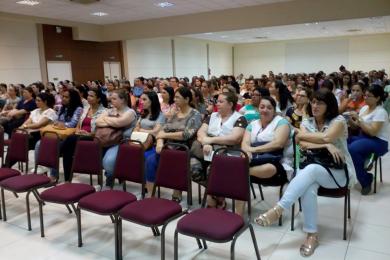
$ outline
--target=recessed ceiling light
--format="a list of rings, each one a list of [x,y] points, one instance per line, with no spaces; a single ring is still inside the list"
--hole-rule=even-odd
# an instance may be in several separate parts
[[[161,3],[156,3],[155,5],[162,8],[166,8],[174,6],[174,4],[169,2],[159,2]]]
[[[23,1],[19,1],[15,3],[19,4],[33,6],[37,5],[41,2],[33,0],[21,0]]]
[[[207,32],[203,34],[207,35],[212,35],[214,33],[210,32]]]
[[[103,16],[107,16],[108,14],[109,13],[101,12],[93,12],[95,13],[91,13],[91,15],[102,17]]]
[[[219,37],[223,38],[227,38],[229,37],[225,35],[223,35]]]

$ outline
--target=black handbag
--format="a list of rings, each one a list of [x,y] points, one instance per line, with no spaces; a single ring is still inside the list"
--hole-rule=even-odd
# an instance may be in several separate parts
[[[344,167],[344,163],[342,162],[338,162],[334,161],[333,157],[330,153],[327,148],[320,148],[318,149],[314,149],[300,150],[300,157],[299,168],[302,169],[306,167],[307,165],[312,164],[318,164],[323,166],[326,168],[343,169]]]
[[[250,163],[250,166],[256,166],[265,164],[270,163],[275,163],[280,162],[280,161],[283,157],[283,153],[284,149],[278,149],[278,150],[262,153],[252,153],[252,159]],[[261,146],[269,142],[256,142],[251,145],[253,147]]]

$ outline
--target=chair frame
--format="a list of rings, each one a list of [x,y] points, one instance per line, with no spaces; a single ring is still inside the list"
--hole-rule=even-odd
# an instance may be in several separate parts
[[[318,196],[328,197],[333,198],[340,198],[344,197],[343,224],[343,240],[346,240],[347,234],[347,216],[349,220],[351,218],[350,209],[350,190],[348,186],[349,184],[349,180],[347,167],[348,166],[344,165],[344,170],[346,174],[347,178],[347,181],[345,187],[330,189],[325,188],[321,186],[319,187],[318,192]],[[292,206],[291,215],[291,231],[294,231],[294,225],[295,215],[294,217],[295,209],[295,202]],[[344,196],[340,196],[336,195],[338,191],[342,191],[343,195]],[[300,198],[299,199],[299,208],[302,212]],[[296,148],[294,145],[294,156],[296,153]],[[333,191],[336,194],[332,195]],[[294,169],[296,166],[296,164],[294,164]]]
[[[247,194],[248,202],[248,218],[244,218],[244,225],[234,235],[233,239],[221,240],[213,240],[206,237],[203,237],[192,235],[183,234],[186,236],[192,237],[196,239],[199,249],[208,249],[206,241],[209,241],[217,243],[224,243],[232,241],[230,249],[231,260],[234,260],[235,250],[235,244],[239,236],[245,231],[249,228],[252,239],[254,246],[257,259],[260,260],[260,255],[254,231],[253,227],[251,223],[251,200],[250,187],[249,164],[249,159],[247,154],[241,149],[223,147],[218,149],[214,153],[213,157],[223,152],[234,151],[241,152],[239,153],[243,154],[248,163],[248,166],[246,171],[246,175],[248,182],[248,196]],[[176,227],[174,235],[174,260],[178,260],[178,235],[179,233]],[[209,185],[207,185],[203,198],[201,208],[206,208],[207,196],[212,194],[208,193],[209,189]],[[207,180],[207,184],[208,184],[210,177],[211,173],[210,173]],[[187,212],[186,212],[186,214],[192,214]],[[234,211],[234,205],[233,206],[233,213]],[[234,204],[234,198],[232,203]]]
[[[182,216],[188,212],[188,209],[183,209],[183,207],[181,212],[169,218],[163,223],[157,226],[144,224],[144,223],[137,222],[124,219],[120,216],[118,218],[118,248],[119,254],[117,259],[123,259],[122,246],[123,241],[122,230],[122,220],[124,220],[132,223],[151,228],[154,236],[156,237],[161,235],[161,260],[165,260],[165,231],[168,224],[174,220]],[[191,191],[192,191],[191,185],[192,183],[190,171],[190,156],[189,149],[186,145],[178,143],[167,142],[163,147],[163,149],[170,149],[169,146],[174,146],[177,148],[182,148],[187,154],[187,158],[188,166],[186,174],[187,176],[187,205],[190,206],[192,202],[192,195]],[[160,187],[155,183],[153,187],[152,197],[155,197],[157,191],[157,197],[160,198]],[[160,232],[158,226],[162,226],[161,233]]]
[[[119,248],[118,229],[118,225],[119,215],[118,211],[109,213],[108,214],[104,214],[97,212],[85,208],[81,208],[78,204],[76,210],[77,221],[78,239],[78,247],[82,247],[82,243],[81,220],[81,209],[98,215],[109,216],[111,220],[114,225],[115,250],[115,259],[120,259],[119,254]],[[141,146],[142,152],[142,159],[141,157],[142,162],[140,163],[144,164],[144,148],[143,144],[139,141],[130,139],[125,139],[121,141],[120,145],[132,145],[128,143],[130,142],[135,143]],[[141,169],[141,176],[143,181],[141,184],[141,193],[142,199],[145,198],[145,187],[144,170],[144,166]],[[126,180],[123,180],[122,186],[123,192],[126,192]],[[115,177],[116,178],[115,174],[115,170],[114,170],[113,177],[115,181]],[[114,185],[114,181],[111,187],[111,191]],[[114,169],[117,169],[115,165]],[[116,162],[115,164],[117,164],[117,160]],[[119,149],[118,152],[119,155]],[[140,158],[135,158],[138,159]]]
[[[45,201],[39,196],[39,201],[38,199],[39,205],[40,225],[41,233],[41,237],[45,237],[44,232],[43,211],[43,205],[45,205]],[[74,204],[77,202],[75,202],[68,204],[58,203],[49,201],[47,202],[63,205],[65,205],[70,215],[72,212],[71,207],[75,213],[77,221],[81,221],[81,217]],[[97,174],[98,182],[102,187],[103,170],[101,165],[100,170],[101,171]],[[98,141],[99,147],[99,151],[100,163],[102,160],[102,151],[100,143]],[[71,172],[71,180],[73,179],[74,167],[75,162],[74,160],[72,165]],[[90,173],[90,177],[91,187],[92,185],[92,176]],[[91,140],[91,142],[96,142],[95,138],[94,140]],[[78,142],[81,140],[79,139],[76,141]],[[77,143],[76,145],[76,150],[77,148]],[[71,208],[69,206],[70,204]]]
[[[29,189],[24,191],[20,191],[20,192],[1,187],[1,200],[3,217],[3,221],[7,221],[5,202],[4,190],[7,190],[14,193],[14,194],[21,193],[26,193],[26,203],[27,215],[28,231],[32,231],[31,224],[30,204],[30,200],[29,198],[31,193],[32,193],[39,203],[40,199],[38,189],[43,188],[50,187],[54,185],[54,184],[49,182],[48,184],[40,185],[32,187]],[[59,142],[57,144],[57,167],[57,171],[59,167],[59,159],[60,149]],[[37,169],[39,164],[37,159],[35,162],[34,172],[29,174],[37,174]],[[46,132],[42,137],[42,138],[47,134],[54,134],[55,138],[59,139],[59,137],[57,133],[53,132]],[[28,175],[27,171],[26,174],[21,176],[26,176]],[[28,150],[28,141],[27,143],[27,152]],[[37,158],[40,158],[39,154]],[[18,130],[20,129],[14,129],[16,130],[14,131]]]
[[[378,160],[379,162],[379,168],[380,178],[380,182],[383,183],[382,174],[382,156],[379,156],[375,155],[375,160],[374,177],[374,193],[378,192],[377,191],[377,172]]]

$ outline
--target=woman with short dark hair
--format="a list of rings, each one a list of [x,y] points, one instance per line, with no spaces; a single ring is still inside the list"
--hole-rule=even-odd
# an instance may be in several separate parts
[[[382,106],[383,101],[386,100],[387,94],[381,86],[377,85],[371,85],[367,90],[365,94],[365,100],[366,106],[362,107],[359,113],[352,113],[350,122],[352,127],[360,129],[361,134],[350,138],[348,148],[351,154],[355,167],[357,177],[362,187],[361,195],[368,195],[371,190],[371,185],[373,181],[373,175],[367,172],[364,166],[365,161],[371,153],[375,153],[378,156],[382,156],[388,152],[388,129],[389,121],[387,112]]]
[[[347,179],[344,169],[339,169],[329,168],[334,178],[334,179],[322,165],[318,164],[310,164],[302,169],[298,170],[296,175],[291,181],[279,202],[274,207],[255,219],[256,223],[262,226],[267,226],[277,221],[282,214],[284,210],[289,210],[293,204],[300,198],[304,217],[303,229],[308,235],[300,248],[300,252],[302,256],[308,256],[312,255],[318,245],[317,208],[317,191],[320,186],[331,189],[346,185]],[[302,149],[313,149],[326,148],[329,152],[334,160],[338,162],[345,162],[348,170],[349,185],[353,186],[355,182],[355,171],[351,156],[348,151],[347,144],[348,129],[344,118],[339,115],[336,99],[332,92],[326,89],[321,89],[315,93],[311,103],[313,117],[304,119],[301,125],[301,129],[296,136],[299,144]]]

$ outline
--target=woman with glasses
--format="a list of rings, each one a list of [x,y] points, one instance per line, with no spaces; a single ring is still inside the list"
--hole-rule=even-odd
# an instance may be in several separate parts
[[[303,88],[297,92],[295,96],[295,107],[290,107],[286,112],[286,116],[288,120],[292,125],[294,128],[299,129],[302,121],[304,117],[311,115],[310,106],[309,102],[310,102],[312,91],[310,88]]]
[[[388,127],[389,123],[387,111],[382,106],[383,101],[386,100],[387,94],[381,86],[377,85],[371,85],[367,90],[365,94],[365,100],[366,106],[362,107],[358,115],[357,113],[351,113],[351,126],[360,129],[361,135],[349,138],[349,142],[348,149],[351,154],[356,171],[357,178],[362,186],[361,195],[368,195],[371,190],[371,186],[373,179],[373,175],[368,173],[365,169],[364,164],[365,160],[371,153],[375,153],[377,156],[381,156],[387,153],[388,149]]]
[[[350,185],[354,185],[355,172],[352,160],[347,147],[347,138],[348,134],[347,127],[344,117],[339,116],[337,102],[335,96],[327,89],[321,89],[314,94],[311,104],[313,117],[303,119],[299,133],[296,135],[296,139],[302,149],[313,149],[326,148],[334,159],[339,162],[343,161],[347,164]],[[325,168],[319,164],[310,164],[302,169],[298,170],[296,176],[292,179],[280,201],[272,208],[255,219],[256,223],[262,226],[268,226],[277,221],[284,211],[289,209],[300,197],[304,216],[303,229],[307,236],[300,248],[300,252],[302,256],[308,256],[312,255],[318,245],[317,206],[317,191],[320,186],[331,189],[338,187],[335,181]],[[329,168],[335,179],[340,186],[345,186],[347,181],[344,169],[339,169]]]
[[[251,100],[251,104],[246,105],[239,110],[239,114],[240,112],[244,116],[248,123],[252,122],[252,121],[260,119],[259,107],[260,103],[262,97],[269,96],[270,96],[268,89],[259,87],[257,87],[253,90]]]

